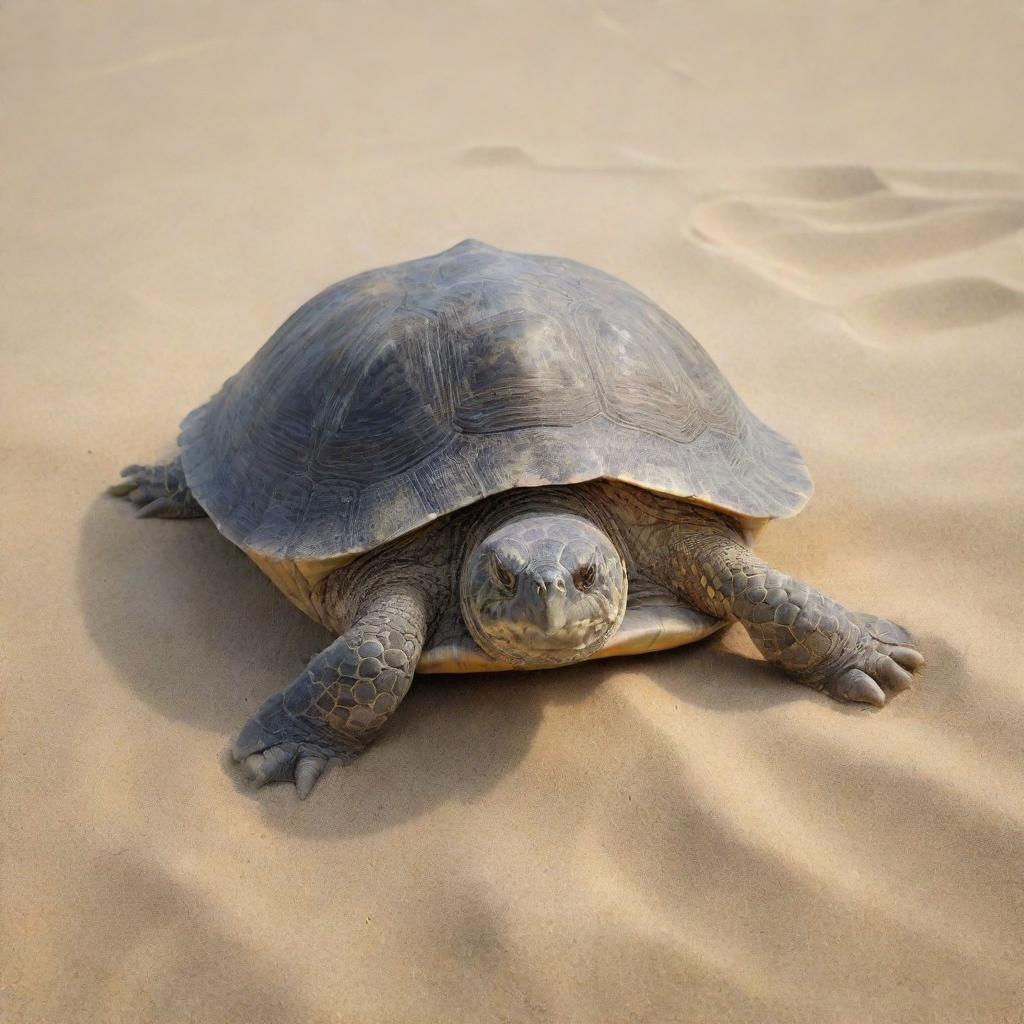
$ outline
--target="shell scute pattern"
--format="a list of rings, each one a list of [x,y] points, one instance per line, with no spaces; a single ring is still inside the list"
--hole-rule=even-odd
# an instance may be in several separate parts
[[[290,317],[246,366],[183,423],[180,447],[192,493],[230,540],[264,558],[310,562],[353,557],[486,496],[519,487],[572,483],[604,477],[699,501],[754,520],[794,514],[810,495],[810,481],[796,449],[750,413],[701,347],[671,316],[625,282],[571,260],[506,252],[468,241],[435,256],[361,274],[323,291]]]
[[[463,343],[455,346],[454,378],[456,382],[454,427],[469,433],[489,433],[535,426],[570,426],[594,418],[601,410],[590,374],[581,374],[579,368],[586,365],[578,340],[558,319],[520,308],[496,314],[465,326]]]

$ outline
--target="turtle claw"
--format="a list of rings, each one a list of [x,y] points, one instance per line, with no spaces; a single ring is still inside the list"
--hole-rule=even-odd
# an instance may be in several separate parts
[[[249,779],[255,783],[257,787],[285,778],[295,758],[295,751],[289,751],[283,747],[278,746],[246,757],[243,767]]]
[[[833,696],[852,702],[859,702],[868,703],[878,707],[884,706],[886,699],[884,691],[871,677],[859,669],[854,668],[847,670],[838,677],[829,692]]]
[[[240,755],[235,747],[234,758],[239,762],[246,777],[257,788],[276,782],[294,782],[299,799],[305,800],[329,764],[330,759],[321,751],[299,743],[289,742],[273,746],[252,754]]]
[[[889,620],[858,614],[849,616],[861,629],[861,638],[853,652],[842,658],[831,674],[825,678],[823,688],[829,695],[838,700],[867,703],[879,707],[884,706],[890,697],[907,689],[912,685],[914,672],[924,664],[924,656],[911,645],[910,633]]]
[[[299,799],[306,799],[332,759],[350,760],[351,756],[329,736],[318,736],[315,724],[301,716],[294,716],[286,710],[284,693],[277,693],[269,697],[241,731],[233,746],[232,755],[250,781],[258,787],[274,782],[294,782]]]
[[[297,794],[300,800],[305,800],[315,784],[328,765],[327,759],[316,755],[305,755],[300,757],[295,769],[295,783]]]
[[[192,495],[187,485],[180,460],[176,460],[170,463],[150,466],[135,464],[125,467],[121,472],[123,480],[108,487],[107,492],[114,496],[125,498],[137,506],[136,515],[140,518],[160,517],[165,518],[195,518],[204,516],[205,512]]]
[[[138,486],[134,479],[128,479],[112,485],[107,488],[107,493],[114,496],[124,496],[128,494]]]
[[[895,662],[911,672],[923,666],[925,660],[923,655],[917,649],[904,646],[899,646],[893,648],[888,654]]]
[[[136,518],[150,518],[161,514],[172,506],[172,500],[168,497],[159,497],[138,508],[135,514]]]

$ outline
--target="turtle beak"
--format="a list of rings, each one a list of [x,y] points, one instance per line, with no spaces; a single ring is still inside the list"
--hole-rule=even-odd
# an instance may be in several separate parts
[[[528,585],[527,597],[531,622],[549,636],[555,636],[565,625],[567,620],[566,609],[566,586],[563,572],[556,569],[543,569],[533,573],[533,578]]]

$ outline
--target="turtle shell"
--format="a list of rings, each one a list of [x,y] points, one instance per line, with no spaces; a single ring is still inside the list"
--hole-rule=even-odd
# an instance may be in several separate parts
[[[188,486],[222,533],[259,560],[340,564],[452,511],[507,489],[609,478],[723,510],[755,523],[797,513],[810,495],[810,478],[796,448],[752,415],[693,336],[651,300],[619,279],[568,259],[508,252],[468,240],[440,254],[360,274],[332,286],[298,309],[217,395],[184,419],[180,441]]]

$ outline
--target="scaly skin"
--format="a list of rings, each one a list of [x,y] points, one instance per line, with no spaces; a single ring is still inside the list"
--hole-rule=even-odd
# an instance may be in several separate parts
[[[260,785],[273,781],[294,781],[300,798],[306,797],[332,757],[348,763],[380,732],[409,689],[426,636],[430,609],[427,592],[411,583],[385,582],[361,603],[351,628],[311,661],[303,673],[285,690],[268,698],[241,732],[233,747],[234,760],[243,762],[248,775]]]
[[[848,611],[841,604],[759,559],[742,540],[740,532],[726,516],[693,506],[681,510],[676,502],[663,516],[632,516],[626,527],[637,561],[666,586],[675,590],[706,614],[741,621],[761,655],[799,681],[838,699],[884,705],[889,694],[900,692],[911,684],[913,671],[925,661],[903,628],[887,620]],[[648,495],[642,500],[654,508],[660,500]]]
[[[141,518],[155,517],[176,519],[205,517],[206,513],[193,496],[186,483],[180,457],[167,464],[143,465],[131,465],[122,470],[121,475],[125,480],[108,488],[110,494],[125,497],[137,506],[136,515]]]

